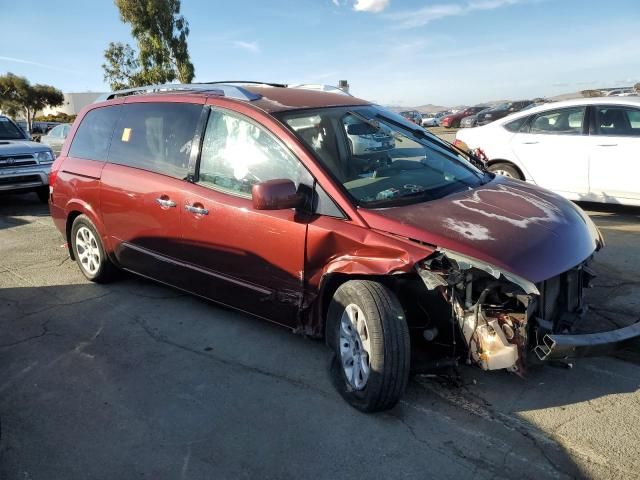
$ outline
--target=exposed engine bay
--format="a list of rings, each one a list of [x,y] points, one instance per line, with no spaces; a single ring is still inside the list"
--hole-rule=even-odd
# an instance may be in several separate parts
[[[564,358],[568,353],[563,349],[556,355],[557,342],[550,336],[556,334],[573,334],[575,326],[587,311],[583,298],[583,289],[589,287],[594,275],[587,265],[590,259],[568,271],[538,284],[534,284],[509,272],[505,272],[492,265],[443,249],[439,249],[415,268],[429,292],[437,292],[451,307],[450,321],[457,327],[457,335],[463,339],[467,349],[467,363],[476,364],[485,370],[505,369],[519,374],[523,373],[527,365],[554,358]],[[433,326],[440,332],[445,326]],[[426,333],[425,338],[433,337],[433,333]]]

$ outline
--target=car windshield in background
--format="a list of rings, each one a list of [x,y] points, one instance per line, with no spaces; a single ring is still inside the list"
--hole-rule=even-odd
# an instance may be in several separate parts
[[[5,117],[0,117],[0,140],[24,140],[25,136],[23,132],[11,121]]]
[[[431,200],[481,185],[487,181],[485,174],[473,166],[462,155],[457,155],[445,144],[431,137],[426,131],[398,115],[375,106],[367,107],[328,108],[311,111],[280,114],[283,120],[342,185],[357,203],[365,207],[383,207]]]
[[[499,111],[506,110],[510,108],[512,104],[513,103],[503,103],[493,107],[492,110]]]

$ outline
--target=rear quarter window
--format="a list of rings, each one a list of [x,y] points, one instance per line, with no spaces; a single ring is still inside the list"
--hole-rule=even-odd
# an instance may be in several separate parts
[[[120,113],[120,105],[115,106],[108,106],[95,109],[88,112],[84,117],[74,136],[69,152],[69,156],[78,158],[102,161],[106,160],[114,129]]]
[[[525,117],[520,118],[507,123],[503,126],[507,131],[515,133],[519,131],[526,124],[530,117],[529,116],[525,116]]]

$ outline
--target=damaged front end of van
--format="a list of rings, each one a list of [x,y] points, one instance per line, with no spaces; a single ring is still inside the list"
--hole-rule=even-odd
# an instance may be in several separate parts
[[[441,294],[451,305],[452,319],[467,347],[467,362],[475,364],[485,370],[505,369],[522,375],[528,366],[551,360],[562,360],[576,357],[606,354],[622,347],[632,339],[640,336],[640,322],[617,330],[591,334],[576,334],[588,310],[584,300],[584,290],[590,287],[595,274],[589,267],[590,259],[559,275],[535,284],[519,276],[482,261],[440,247],[425,260],[416,265],[416,271],[427,289]]]

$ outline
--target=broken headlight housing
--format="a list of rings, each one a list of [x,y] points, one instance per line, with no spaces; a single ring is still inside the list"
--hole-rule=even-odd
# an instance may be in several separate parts
[[[532,299],[540,294],[536,285],[518,275],[478,259],[445,249],[439,249],[415,268],[428,290],[441,289],[452,307],[452,320],[456,323],[468,349],[468,362],[477,364],[485,370],[506,369],[517,372],[523,370],[528,347],[528,310]]]

